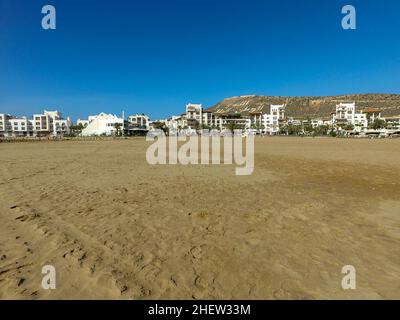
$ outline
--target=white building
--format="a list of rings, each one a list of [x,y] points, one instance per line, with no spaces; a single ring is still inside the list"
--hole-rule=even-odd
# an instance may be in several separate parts
[[[363,113],[356,113],[356,103],[341,103],[336,106],[336,113],[333,115],[332,122],[339,127],[345,126],[349,124],[355,126],[356,131],[360,131],[363,129],[368,127],[368,123],[367,114]]]
[[[202,125],[203,123],[203,114],[202,105],[200,104],[194,104],[190,103],[186,105],[186,117],[187,125],[190,127],[198,127]]]
[[[293,117],[290,117],[289,119],[288,117],[287,124],[294,126],[301,126],[303,124],[303,120],[301,119],[297,119]]]
[[[269,114],[263,114],[262,117],[262,124],[264,128],[265,133],[271,134],[275,134],[279,132],[280,124],[285,118],[285,106],[284,104],[282,105],[271,105]]]
[[[0,136],[6,136],[9,131],[11,131],[10,125],[9,122],[10,115],[6,114],[0,114]]]
[[[32,126],[33,121],[29,120],[25,117],[21,117],[23,118],[11,118],[9,121],[10,124],[12,129],[12,136],[33,136],[33,124]]]
[[[344,123],[346,122],[353,123],[354,121],[355,114],[356,108],[355,103],[341,103],[337,105],[336,106],[336,113],[334,118],[335,122],[339,122],[343,121]]]
[[[165,123],[165,126],[171,130],[177,131],[185,129],[186,130],[201,129],[205,126],[211,129],[217,129],[222,130],[232,126],[232,124],[245,130],[254,130],[254,126],[261,129],[265,132],[271,134],[279,133],[279,129],[285,118],[285,105],[270,105],[270,114],[252,113],[247,116],[241,116],[239,113],[235,114],[218,114],[203,110],[201,104],[192,104],[190,103],[186,105],[186,112],[179,116],[173,116],[167,120],[157,121]]]
[[[242,116],[239,114],[216,114],[209,111],[203,111],[201,104],[192,104],[190,103],[186,105],[186,112],[180,116],[174,116],[169,119],[165,120],[165,124],[170,130],[193,129],[199,129],[206,126],[212,129],[215,128],[222,130],[228,127],[232,127],[233,124],[246,130],[250,130],[254,126],[264,130],[264,132],[271,134],[278,133],[280,124],[285,120],[285,105],[271,105],[269,114],[256,113],[252,113],[248,116]]]
[[[197,105],[187,104],[187,112],[179,116],[173,116],[165,121],[167,127],[171,130],[179,130],[193,128],[191,129],[197,128],[201,129],[203,125],[211,128],[222,128],[223,121],[220,116],[216,115],[211,112],[202,110],[201,105]]]
[[[236,118],[231,115],[221,115],[215,118],[216,127],[217,126],[221,130],[225,128],[230,127],[232,123],[233,124],[245,130],[251,128],[251,121],[250,117],[238,117]]]
[[[54,120],[59,119],[61,119],[61,115],[59,112],[55,111],[48,111],[44,110],[43,114],[35,114],[33,115],[33,119],[34,131],[39,135],[44,134],[48,134],[54,130]]]
[[[18,118],[14,116],[4,114],[0,114],[0,135],[8,137],[31,136],[56,136],[70,133],[70,129],[71,123],[70,119],[62,119],[61,114],[57,111],[47,111],[45,110],[43,114],[37,114],[33,115],[33,119],[31,120],[26,117]]]
[[[32,131],[32,129],[31,122],[26,118],[18,118],[14,116],[7,114],[0,114],[0,136],[4,137],[25,136],[27,135],[27,130]]]
[[[68,118],[66,119],[60,119],[54,120],[53,129],[53,135],[61,135],[70,134],[70,128],[72,124],[71,120]]]
[[[381,114],[381,109],[375,108],[366,108],[362,110],[362,113],[365,114],[369,125],[375,122],[375,120],[382,119]]]
[[[400,130],[400,115],[396,116],[389,116],[384,119],[386,122],[388,129]]]
[[[329,119],[319,118],[315,118],[310,120],[310,123],[313,128],[324,126],[330,126],[332,125],[332,121]]]
[[[89,117],[89,123],[82,131],[82,136],[99,136],[103,135],[108,136],[116,135],[118,126],[120,131],[123,132],[124,126],[124,119],[120,118],[115,115],[103,113],[101,113],[98,115]]]
[[[150,127],[149,123],[150,121],[149,117],[143,114],[139,115],[132,115],[128,117],[128,120],[129,124],[149,130]]]
[[[37,114],[33,115],[32,125],[35,135],[49,135],[49,134],[54,136],[68,134],[70,133],[70,128],[72,124],[71,120],[69,118],[63,119],[60,112],[56,111],[49,111],[45,110],[42,114]]]
[[[164,120],[166,126],[169,130],[178,131],[187,127],[187,125],[186,116],[172,116],[171,118]]]
[[[0,136],[3,137],[11,136],[12,132],[11,124],[9,120],[13,117],[12,116],[8,114],[0,114]]]
[[[217,127],[217,124],[215,115],[211,112],[207,111],[203,111],[202,114],[202,125],[204,125],[211,128],[212,127]]]

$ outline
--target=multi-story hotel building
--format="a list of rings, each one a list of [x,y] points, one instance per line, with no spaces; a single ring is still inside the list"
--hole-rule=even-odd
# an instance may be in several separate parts
[[[360,130],[367,128],[368,124],[367,114],[363,113],[356,113],[356,103],[341,103],[336,106],[336,112],[332,116],[332,123],[339,127],[343,127],[350,124],[354,126]]]
[[[366,108],[361,111],[366,115],[366,116],[368,123],[373,123],[375,120],[380,119],[381,119],[381,110],[377,108]]]
[[[44,111],[44,114],[35,114],[31,120],[26,117],[17,118],[17,117],[5,114],[0,114],[0,136],[9,137],[36,136],[46,136],[50,135],[54,136],[68,134],[70,133],[70,127],[72,123],[69,119],[62,119],[61,114],[56,111]]]
[[[12,133],[12,129],[10,121],[9,121],[12,117],[11,115],[5,114],[0,114],[0,136],[7,136]]]
[[[42,114],[37,114],[33,115],[33,130],[35,134],[39,136],[42,135],[51,135],[56,136],[58,135],[69,134],[72,123],[68,117],[66,120],[62,118],[61,113],[57,111],[49,111],[45,110]]]
[[[33,136],[34,132],[32,122],[32,120],[28,120],[25,116],[21,118],[13,118],[9,119],[9,121],[12,131],[12,136]]]
[[[221,130],[228,127],[232,127],[233,124],[246,130],[252,129],[252,128],[268,134],[275,134],[279,132],[280,125],[285,121],[285,105],[270,105],[270,113],[264,115],[262,112],[254,113],[244,116],[237,114],[219,114],[202,110],[201,104],[188,104],[186,107],[186,112],[180,116],[174,116],[164,121],[166,125],[170,130],[190,129],[199,129],[203,127],[207,127],[211,129],[217,129]]]
[[[388,129],[396,130],[400,130],[400,115],[396,115],[398,116],[391,116],[385,117],[385,119],[387,126]]]
[[[190,103],[186,105],[186,117],[187,125],[190,127],[201,127],[203,123],[203,114],[202,105],[200,104],[194,104]]]
[[[263,114],[262,117],[262,121],[264,128],[265,133],[270,134],[275,134],[279,132],[280,125],[282,124],[285,118],[285,105],[271,105],[269,114]]]

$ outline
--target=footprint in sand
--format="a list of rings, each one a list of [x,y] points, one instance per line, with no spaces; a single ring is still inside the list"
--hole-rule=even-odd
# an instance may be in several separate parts
[[[36,219],[40,217],[40,215],[36,213],[32,213],[30,214],[24,214],[14,219],[16,220],[20,220],[21,222],[30,221]]]
[[[196,247],[191,248],[190,253],[192,255],[193,259],[200,259],[202,256],[202,251],[201,247],[200,247],[194,246]]]

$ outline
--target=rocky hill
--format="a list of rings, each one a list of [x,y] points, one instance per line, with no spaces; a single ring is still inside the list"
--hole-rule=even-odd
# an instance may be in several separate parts
[[[270,96],[241,96],[228,98],[206,110],[219,114],[231,114],[238,113],[245,115],[254,112],[262,112],[269,113],[271,104],[287,104],[286,115],[289,117],[305,118],[310,117],[329,117],[331,113],[335,111],[335,105],[341,102],[346,103],[356,102],[358,110],[370,107],[382,109],[382,116],[400,115],[400,94],[356,94],[352,95],[347,95],[320,97],[292,97]]]

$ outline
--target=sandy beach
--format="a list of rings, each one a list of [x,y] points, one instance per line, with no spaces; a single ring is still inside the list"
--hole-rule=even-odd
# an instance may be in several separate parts
[[[68,141],[13,143],[0,143],[0,299],[334,299],[400,299],[400,139],[364,140],[353,139],[276,137],[272,138],[257,138],[255,144],[255,172],[249,176],[235,176],[235,165],[193,166],[171,165],[150,166],[146,161],[145,153],[149,143],[143,138],[97,141]],[[41,268],[47,264],[54,265],[57,273],[57,290],[43,290]],[[357,290],[342,290],[343,265],[353,265],[357,271]]]

